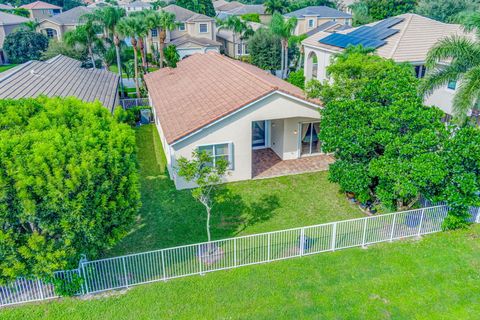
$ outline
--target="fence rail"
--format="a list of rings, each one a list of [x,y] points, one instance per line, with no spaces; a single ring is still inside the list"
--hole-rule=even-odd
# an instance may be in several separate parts
[[[207,242],[91,261],[81,261],[78,269],[57,272],[53,277],[71,281],[74,273],[84,279],[79,295],[97,293],[152,282],[206,273],[215,271],[309,255],[407,238],[441,231],[441,225],[448,212],[448,206],[441,205],[432,207],[310,226]],[[28,279],[22,278],[7,286],[0,287],[0,306],[50,299],[57,297],[53,286],[38,279]],[[480,208],[470,208],[471,222],[480,223]]]
[[[128,98],[124,99],[120,99],[120,104],[122,107],[125,110],[130,108],[142,106],[150,106],[150,103],[148,98]]]

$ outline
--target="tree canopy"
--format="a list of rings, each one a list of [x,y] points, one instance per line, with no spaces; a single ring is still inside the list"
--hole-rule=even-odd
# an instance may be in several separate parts
[[[334,62],[328,69],[332,82],[320,83],[314,80],[307,84],[307,91],[310,97],[320,97],[326,104],[322,110],[319,139],[322,143],[322,151],[334,153],[336,162],[330,166],[329,176],[332,181],[339,183],[343,191],[355,193],[356,198],[360,201],[381,204],[393,210],[406,209],[414,206],[421,195],[437,200],[446,200],[448,204],[455,205],[458,210],[452,213],[451,221],[460,226],[459,220],[465,222],[466,213],[465,208],[477,204],[479,199],[474,192],[480,190],[478,154],[467,156],[466,152],[474,152],[474,143],[468,144],[468,136],[475,142],[480,137],[479,128],[456,128],[455,134],[441,122],[442,113],[438,108],[425,106],[416,92],[418,83],[413,73],[411,65],[401,64],[366,53],[361,48],[351,47],[342,54],[336,57]],[[463,164],[459,158],[451,158],[452,151],[466,155],[469,160]],[[459,192],[449,192],[453,188]]]
[[[357,0],[352,6],[353,17],[356,24],[363,24],[384,19],[390,17],[410,12],[414,12],[417,0]]]
[[[136,162],[136,149],[134,132],[128,125],[118,123],[106,108],[97,103],[85,103],[75,98],[51,98],[41,97],[36,99],[0,100],[0,111],[2,115],[0,128],[0,282],[24,275],[48,276],[52,271],[77,266],[80,253],[95,256],[102,250],[112,245],[129,231],[139,207],[139,192]]]
[[[48,38],[43,34],[28,30],[23,29],[19,29],[6,36],[3,46],[4,51],[12,63],[23,63],[32,60],[38,60],[41,56],[48,46]]]
[[[261,28],[255,32],[253,36],[249,39],[248,43],[248,47],[251,59],[251,63],[255,65],[260,68],[267,70],[279,70],[281,67],[281,59],[282,51],[281,38],[278,36],[273,34],[269,29]]]
[[[455,22],[459,14],[467,12],[472,12],[480,8],[480,4],[478,1],[466,0],[419,0],[416,7],[415,11],[420,15],[444,22]]]
[[[213,5],[212,0],[175,0],[175,4],[179,6],[195,12],[200,13],[206,15],[210,17],[215,17],[216,15],[215,9]]]

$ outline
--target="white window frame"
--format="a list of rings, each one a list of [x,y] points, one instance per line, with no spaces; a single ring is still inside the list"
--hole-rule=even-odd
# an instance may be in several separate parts
[[[216,157],[219,156],[227,156],[228,158],[228,167],[229,171],[234,169],[233,162],[234,164],[233,146],[233,142],[228,141],[230,142],[212,143],[208,144],[204,144],[196,146],[196,150],[199,151],[200,148],[212,147],[212,153],[211,157],[212,159],[213,167],[215,167],[216,163]],[[216,148],[216,146],[220,146],[221,145],[227,145],[227,149],[228,154],[221,154],[217,155],[215,154]]]
[[[308,28],[314,28],[315,26],[315,19],[311,18],[309,18],[308,21]]]
[[[456,80],[450,80],[449,82],[448,80],[447,86],[447,90],[451,91],[455,91],[457,89],[458,83]],[[450,88],[450,83],[452,82],[456,83],[455,84],[454,88]]]
[[[152,29],[151,30],[151,36],[154,37],[158,37],[158,29],[154,28]]]
[[[208,23],[199,23],[199,33],[207,33],[209,32]],[[205,25],[206,29],[206,31],[202,32],[201,29],[202,31],[202,25]]]
[[[184,31],[186,30],[186,26],[185,23],[179,23],[178,28],[179,31]]]
[[[45,28],[47,38],[52,39],[56,37],[56,33],[55,30],[51,28],[47,28],[46,30]],[[51,35],[48,33],[51,32]]]

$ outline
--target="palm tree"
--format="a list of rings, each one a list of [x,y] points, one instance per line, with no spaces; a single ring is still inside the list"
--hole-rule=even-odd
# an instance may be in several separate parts
[[[120,85],[122,97],[124,95],[124,91],[122,77],[122,66],[120,50],[120,37],[116,27],[120,21],[126,14],[125,9],[118,7],[111,6],[107,6],[96,10],[92,13],[87,15],[91,15],[90,19],[92,19],[100,23],[104,27],[106,36],[112,41],[115,47],[116,59],[117,66],[120,79]]]
[[[92,63],[93,69],[95,66],[94,49],[102,49],[104,48],[102,40],[98,37],[96,32],[98,25],[96,25],[92,19],[86,19],[85,23],[72,30],[65,33],[64,38],[65,43],[73,47],[79,45],[86,47]]]
[[[139,28],[137,32],[138,41],[137,42],[138,49],[140,52],[142,64],[142,69],[144,74],[146,73],[147,69],[147,63],[145,49],[145,43],[144,39],[148,36],[150,30],[148,24],[146,20],[148,10],[143,10],[141,11],[135,12],[131,14],[130,13],[130,17],[137,19],[138,21]]]
[[[281,14],[285,13],[288,7],[288,2],[285,0],[268,0],[264,2],[265,10],[265,12],[269,14],[279,13]]]
[[[180,57],[176,49],[175,45],[168,45],[164,50],[164,54],[167,66],[171,68],[176,68],[177,66],[177,64],[180,59]]]
[[[147,22],[149,29],[155,29],[160,28],[159,37],[159,45],[160,59],[159,64],[160,68],[163,68],[164,58],[164,51],[165,43],[167,35],[167,31],[171,31],[175,29],[177,25],[175,21],[175,14],[161,10],[163,11],[157,12],[152,12],[147,15]]]
[[[135,84],[137,97],[139,98],[141,97],[140,92],[138,80],[139,76],[138,69],[138,65],[137,38],[142,32],[143,27],[138,18],[130,16],[129,17],[125,17],[121,19],[117,26],[117,31],[122,35],[130,38],[131,42],[134,52],[134,56]]]
[[[296,17],[292,17],[285,19],[282,15],[278,13],[274,13],[270,24],[270,28],[273,33],[281,38],[282,46],[281,68],[282,72],[281,77],[284,78],[287,76],[289,64],[288,63],[288,55],[289,39],[292,35],[296,27],[297,23]]]
[[[243,21],[237,16],[228,16],[227,19],[219,21],[219,29],[227,29],[232,31],[233,35],[233,40],[234,50],[233,55],[235,59],[237,56],[236,44],[237,46],[236,39],[237,35],[240,35],[240,47],[243,44],[243,40],[249,37],[254,31]]]
[[[38,26],[39,26],[39,22],[35,21],[28,21],[21,24],[21,27],[25,28],[27,30],[35,32]]]
[[[431,94],[436,89],[447,84],[451,81],[456,81],[460,83],[459,87],[453,100],[453,114],[459,124],[464,124],[468,114],[471,109],[479,109],[480,95],[480,41],[478,40],[480,36],[480,13],[475,13],[464,24],[466,32],[475,31],[477,36],[476,40],[465,37],[454,35],[441,40],[429,51],[426,61],[426,66],[429,71],[421,84],[420,89],[425,95]]]

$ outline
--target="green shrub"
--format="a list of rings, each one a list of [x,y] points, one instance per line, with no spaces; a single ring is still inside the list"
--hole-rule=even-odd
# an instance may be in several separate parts
[[[287,79],[288,82],[302,89],[306,88],[305,87],[305,80],[304,71],[305,70],[301,69],[297,71],[295,71],[290,73],[288,78]]]

